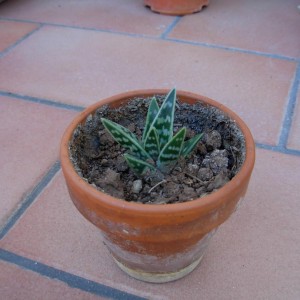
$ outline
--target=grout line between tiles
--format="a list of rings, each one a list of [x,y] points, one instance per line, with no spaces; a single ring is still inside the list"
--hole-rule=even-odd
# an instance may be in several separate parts
[[[14,93],[2,91],[0,91],[0,95],[12,98],[16,98],[17,99],[35,103],[42,104],[58,108],[62,108],[63,109],[76,111],[80,112],[86,108],[82,106],[80,106],[67,104],[59,102],[57,102],[53,100],[42,99],[40,98],[30,96],[22,95]]]
[[[83,30],[99,32],[114,34],[118,35],[127,36],[138,38],[143,38],[151,40],[160,40],[177,43],[209,48],[223,50],[231,52],[243,53],[246,54],[259,56],[288,61],[300,62],[300,58],[296,58],[283,55],[257,51],[253,50],[249,50],[240,48],[226,46],[202,42],[198,42],[166,37],[169,32],[165,34],[164,33],[159,37],[146,35],[142,34],[122,32],[106,29],[100,29],[88,27],[76,26],[55,23],[51,23],[34,21],[18,19],[10,18],[6,18],[0,17],[0,20],[20,22],[38,24],[42,26],[50,26],[66,28]],[[173,29],[172,24],[175,23],[174,25],[175,27],[179,19],[174,19],[176,20],[167,27],[171,27],[170,31]],[[176,18],[181,18],[180,16]],[[165,32],[169,30],[167,29]]]
[[[19,39],[13,44],[8,47],[1,52],[0,53],[0,58],[4,57],[6,55],[12,50],[20,44],[29,37],[38,31],[43,27],[43,24],[41,24],[35,23],[39,26],[38,27],[34,29],[30,32]]]
[[[50,23],[41,23],[44,25],[48,26],[66,28],[75,29],[89,31],[99,32],[113,34],[117,35],[133,37],[138,38],[157,39],[157,37],[151,36],[144,34],[132,33],[128,32],[124,32],[107,29],[100,29],[87,27],[79,26],[71,26],[62,24]]]
[[[300,83],[300,63],[298,63],[296,69],[294,78],[292,82],[292,83],[288,97],[288,101],[283,121],[279,138],[278,146],[282,148],[286,148],[288,143],[288,140],[293,120],[294,112],[296,104],[298,91]]]
[[[268,144],[256,143],[255,142],[256,147],[261,149],[270,150],[268,151],[276,152],[288,155],[299,156],[300,158],[300,150],[288,149],[283,147],[267,145]]]
[[[218,49],[233,52],[246,54],[259,56],[266,57],[274,59],[278,59],[282,60],[298,62],[300,61],[300,59],[283,55],[275,54],[270,53],[244,49],[240,48],[226,46],[214,44],[207,43],[203,42],[199,42],[184,40],[172,38],[166,38],[163,40],[182,44],[185,44],[204,47],[214,49]]]
[[[0,241],[16,223],[28,208],[40,194],[53,178],[58,172],[60,169],[60,162],[56,161],[48,171],[38,183],[32,190],[29,194],[25,196],[21,203],[18,207],[12,214],[9,218],[5,225],[4,225],[0,231]]]
[[[79,289],[86,292],[100,296],[106,297],[111,299],[134,300],[141,300],[146,299],[108,286],[84,278],[61,270],[52,267],[44,264],[21,256],[5,250],[0,248],[0,259],[7,262],[14,264],[24,269],[29,270],[51,279],[55,279],[65,283],[71,287]]]
[[[157,37],[144,34],[142,34],[126,32],[119,31],[107,29],[99,29],[91,27],[78,26],[74,25],[68,25],[57,23],[46,22],[42,22],[27,20],[18,19],[10,18],[6,18],[0,17],[0,20],[10,21],[28,23],[33,24],[37,24],[45,26],[57,27],[82,30],[98,32],[115,34],[117,35],[121,35],[139,38],[157,39]]]
[[[160,38],[164,40],[165,39],[166,39],[169,34],[175,27],[179,22],[180,21],[182,17],[181,16],[177,16],[172,23],[168,26],[167,27],[165,31],[161,34]]]

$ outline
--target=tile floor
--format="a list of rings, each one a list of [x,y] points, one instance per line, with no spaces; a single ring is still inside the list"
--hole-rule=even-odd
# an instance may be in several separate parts
[[[197,14],[183,17],[174,17],[155,14],[144,7],[142,0],[101,0],[71,1],[7,0],[0,4],[0,165],[1,196],[0,207],[0,299],[250,299],[300,299],[300,87],[300,19],[299,0],[280,1],[212,0],[208,8]],[[211,97],[228,106],[242,116],[252,131],[257,145],[257,161],[246,199],[239,211],[218,230],[199,268],[187,277],[175,282],[161,285],[143,283],[130,278],[115,266],[101,240],[99,232],[78,213],[69,199],[58,161],[59,140],[66,126],[78,112],[88,105],[102,98],[128,90],[146,88],[170,88],[175,87]]]

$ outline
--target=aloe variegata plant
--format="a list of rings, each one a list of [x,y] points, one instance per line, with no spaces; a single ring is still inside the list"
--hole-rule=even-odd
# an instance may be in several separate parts
[[[126,149],[130,151],[124,155],[125,159],[132,170],[137,174],[142,175],[148,170],[153,170],[158,169],[164,173],[169,172],[181,156],[186,157],[190,154],[202,136],[202,134],[198,134],[185,142],[186,130],[185,126],[181,129],[173,136],[173,131],[174,115],[176,103],[176,88],[168,93],[160,108],[155,97],[152,98],[148,109],[146,121],[141,142],[130,130],[116,123],[105,118],[101,118],[102,123],[107,130],[115,140],[117,142]]]

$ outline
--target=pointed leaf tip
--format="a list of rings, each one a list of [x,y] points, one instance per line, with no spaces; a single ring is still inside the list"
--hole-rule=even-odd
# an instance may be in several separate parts
[[[189,140],[185,142],[184,143],[182,151],[182,155],[183,157],[187,157],[193,150],[201,138],[202,138],[203,134],[203,133],[196,135]]]
[[[172,138],[173,134],[173,130],[174,116],[176,100],[176,89],[174,89],[169,92],[164,101],[150,127],[154,127],[157,131],[159,139],[160,148],[162,149]]]
[[[149,105],[148,111],[147,114],[146,121],[143,134],[142,141],[144,142],[147,137],[148,134],[152,123],[156,116],[159,110],[159,106],[155,97],[153,97]]]

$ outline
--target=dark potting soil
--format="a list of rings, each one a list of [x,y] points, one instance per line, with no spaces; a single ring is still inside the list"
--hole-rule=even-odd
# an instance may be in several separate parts
[[[202,197],[219,189],[236,175],[245,160],[245,143],[243,135],[235,122],[218,109],[201,103],[191,105],[178,102],[175,112],[174,127],[174,134],[183,127],[187,127],[187,139],[198,133],[204,133],[192,154],[187,159],[180,159],[170,174],[163,174],[159,172],[149,172],[141,177],[136,176],[128,166],[123,156],[126,151],[114,140],[102,125],[100,118],[104,117],[120,124],[132,131],[135,135],[141,138],[150,99],[134,98],[121,108],[113,109],[106,105],[100,108],[75,130],[69,146],[71,160],[78,174],[95,188],[113,196],[124,200],[150,204],[162,204],[183,202]],[[161,105],[163,96],[157,96],[158,101]]]

